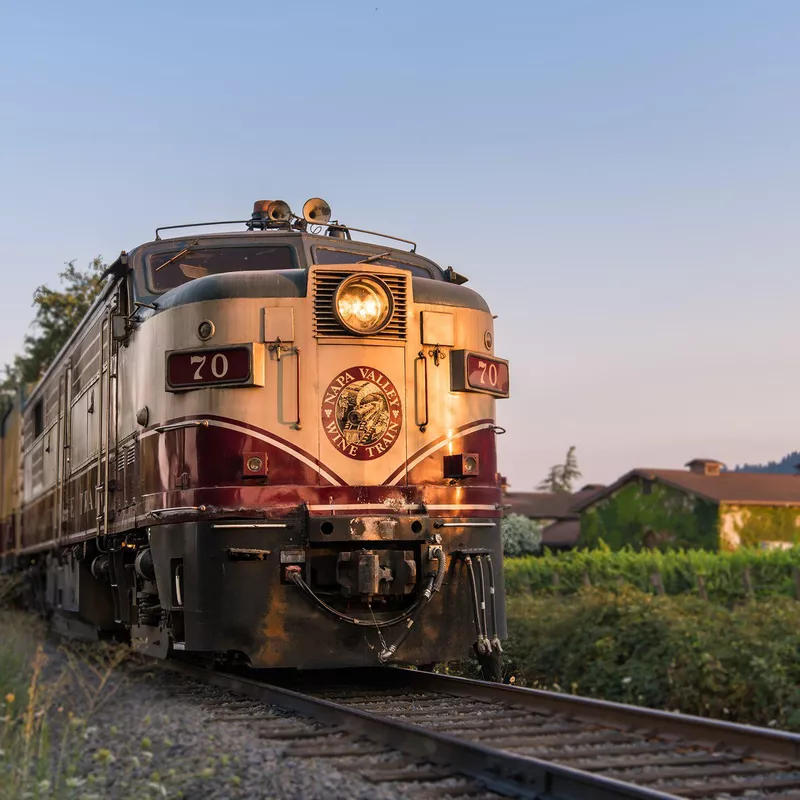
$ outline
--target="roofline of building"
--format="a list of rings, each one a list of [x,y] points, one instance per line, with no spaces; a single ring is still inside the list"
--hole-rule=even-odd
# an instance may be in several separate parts
[[[641,478],[658,482],[687,494],[707,500],[718,505],[742,505],[772,507],[787,507],[800,506],[800,501],[780,501],[750,500],[743,498],[732,500],[723,500],[693,489],[689,489],[683,484],[677,481],[672,481],[647,468],[636,468],[626,473],[613,483],[597,494],[574,506],[572,510],[579,514],[596,503],[612,495],[635,478]]]

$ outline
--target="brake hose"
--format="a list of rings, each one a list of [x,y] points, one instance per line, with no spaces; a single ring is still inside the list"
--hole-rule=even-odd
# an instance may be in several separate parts
[[[439,591],[443,582],[446,571],[447,561],[444,550],[439,544],[430,548],[429,555],[436,555],[438,562],[437,572],[432,584],[424,592],[418,607],[413,615],[408,620],[404,629],[393,645],[384,648],[379,654],[378,658],[381,663],[385,663],[393,656],[409,635],[414,624],[424,608],[430,600],[433,594]]]
[[[372,620],[360,619],[346,615],[333,608],[322,600],[303,579],[299,572],[292,572],[286,578],[292,582],[304,591],[315,603],[322,610],[343,621],[357,626],[382,628],[392,626],[404,621],[415,612],[422,602],[427,592],[431,591],[435,578],[430,578],[428,586],[425,591],[406,611],[391,619],[378,621]]]
[[[484,638],[484,642],[487,652],[491,652],[491,644],[488,635],[488,631],[486,605],[486,588],[482,556],[479,553],[476,557],[480,578],[480,602],[482,626]]]
[[[489,576],[491,612],[492,626],[492,634],[491,645],[498,650],[502,654],[502,649],[498,634],[495,583],[491,554],[487,554],[485,559],[488,567]]]
[[[481,654],[485,653],[484,635],[482,630],[477,585],[471,556],[467,555],[464,560],[467,567],[470,583],[477,639],[476,644],[477,651]]]

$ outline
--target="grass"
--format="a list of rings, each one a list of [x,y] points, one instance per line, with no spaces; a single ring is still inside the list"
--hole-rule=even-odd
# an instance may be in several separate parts
[[[112,680],[119,666],[130,654],[125,647],[71,645],[63,648],[46,642],[46,626],[34,616],[11,608],[8,601],[15,589],[5,580],[0,583],[0,762],[0,796],[5,800],[52,798],[76,800],[99,800],[107,794],[103,790],[116,758],[109,750],[97,745],[112,731],[99,729],[93,722],[99,710],[112,699],[120,681]],[[170,793],[161,781],[151,781],[136,788],[136,798],[167,797]],[[142,760],[131,761],[131,771]]]
[[[159,721],[146,715],[138,720],[137,736],[130,736],[130,727],[121,722],[117,725],[107,707],[114,702],[117,691],[130,679],[123,663],[133,656],[128,648],[117,645],[68,643],[60,646],[46,639],[46,627],[31,615],[0,606],[0,799],[11,800],[103,800],[110,795],[145,800],[190,796],[205,781],[214,778],[218,765],[226,765],[230,757],[222,755],[176,764],[159,756],[159,751],[172,746],[159,727]],[[233,775],[230,796],[234,796],[237,777]]]

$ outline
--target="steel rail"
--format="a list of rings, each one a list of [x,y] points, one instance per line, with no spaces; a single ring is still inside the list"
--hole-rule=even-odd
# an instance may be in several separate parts
[[[677,796],[535,758],[519,755],[337,703],[311,695],[235,674],[211,670],[181,661],[168,660],[160,663],[165,667],[190,678],[269,704],[277,706],[360,735],[403,752],[447,767],[479,781],[488,789],[507,796],[535,800],[677,800]],[[403,670],[402,678],[407,678],[410,671]]]
[[[488,682],[407,669],[402,669],[403,682],[416,688],[490,702],[508,703],[518,707],[540,712],[544,710],[606,725],[638,729],[648,728],[660,735],[677,736],[705,746],[735,748],[744,748],[752,755],[792,761],[800,761],[800,734],[766,728],[578,696]],[[371,668],[360,673],[369,681],[390,680],[390,670]]]

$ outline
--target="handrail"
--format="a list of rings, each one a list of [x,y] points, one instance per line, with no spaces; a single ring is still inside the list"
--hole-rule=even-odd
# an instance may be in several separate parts
[[[400,242],[411,246],[410,252],[416,253],[417,243],[408,239],[379,232],[353,227],[335,221],[331,221],[325,225],[319,225],[320,229],[324,227],[335,230],[352,231]],[[205,227],[224,225],[245,224],[251,231],[254,223],[253,219],[247,220],[236,220],[214,221],[163,226],[157,227],[155,231],[155,241],[162,241],[160,231],[172,230],[184,228]],[[304,231],[307,227],[303,220],[297,217],[291,219],[276,221],[275,227],[261,230],[294,231]],[[301,223],[301,227],[293,227],[293,220],[297,220]]]
[[[194,420],[175,423],[165,425],[156,427],[152,430],[160,434],[169,431],[193,427],[209,427],[209,421],[204,419],[205,420]]]
[[[251,220],[231,220],[227,221],[208,222],[200,223],[191,223],[175,225],[163,226],[157,227],[155,233],[155,241],[161,241],[160,231],[193,227],[207,227],[217,225],[240,224],[247,224]]]

